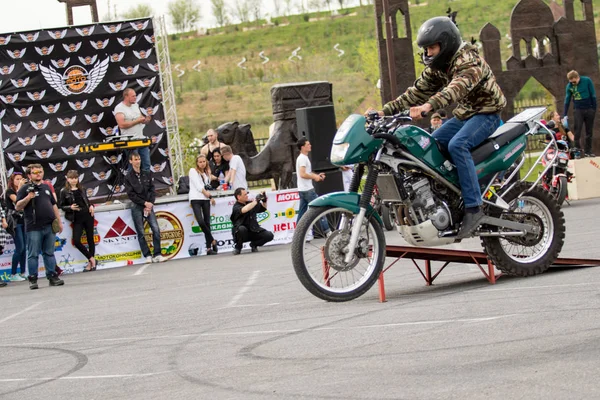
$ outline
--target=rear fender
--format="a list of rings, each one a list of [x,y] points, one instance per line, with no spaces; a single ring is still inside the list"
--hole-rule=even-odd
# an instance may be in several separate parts
[[[359,203],[361,195],[354,192],[334,192],[322,196],[310,202],[308,206],[315,207],[337,207],[345,209],[355,214],[358,214],[360,210]],[[369,203],[366,216],[369,217],[373,214],[380,224],[384,224],[380,216]]]

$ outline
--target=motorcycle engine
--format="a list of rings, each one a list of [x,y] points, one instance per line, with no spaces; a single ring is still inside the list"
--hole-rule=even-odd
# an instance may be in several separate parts
[[[406,202],[411,212],[411,218],[416,219],[415,223],[419,224],[425,221],[430,220],[435,227],[440,231],[449,228],[451,221],[451,215],[447,205],[435,195],[432,189],[430,181],[428,178],[421,175],[414,175],[407,178],[404,183],[409,197]]]

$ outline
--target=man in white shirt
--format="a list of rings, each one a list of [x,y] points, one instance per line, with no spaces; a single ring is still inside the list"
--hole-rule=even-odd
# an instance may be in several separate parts
[[[300,201],[299,209],[297,219],[297,223],[299,222],[304,214],[308,209],[308,205],[310,202],[318,197],[314,189],[313,182],[311,181],[322,182],[325,178],[325,173],[313,173],[310,160],[308,154],[311,150],[311,143],[304,137],[303,137],[297,141],[297,146],[300,151],[300,154],[296,161],[297,184],[299,193]],[[328,234],[330,231],[327,221],[322,217],[320,224],[324,234]]]
[[[229,184],[230,189],[234,190],[240,188],[247,189],[248,185],[246,179],[246,169],[244,165],[243,161],[239,155],[234,155],[230,146],[226,145],[221,147],[221,152],[222,156],[229,164],[229,170],[225,179],[225,182]]]
[[[123,101],[116,106],[114,112],[115,118],[119,128],[121,135],[133,136],[135,138],[146,138],[143,133],[144,125],[148,124],[151,120],[151,116],[143,116],[139,107],[135,91],[130,88],[126,88],[123,93]],[[141,169],[149,171],[151,166],[150,155],[150,151],[149,147],[143,147],[136,149],[141,158]]]

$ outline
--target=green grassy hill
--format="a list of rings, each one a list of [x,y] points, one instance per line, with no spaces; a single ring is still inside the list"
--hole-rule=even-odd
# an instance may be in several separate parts
[[[268,127],[272,122],[270,89],[274,84],[323,80],[332,82],[338,124],[350,113],[363,111],[368,106],[380,106],[379,95],[375,85],[379,77],[375,33],[375,20],[373,6],[343,10],[336,18],[327,12],[273,19],[271,26],[266,26],[264,21],[226,27],[210,31],[208,35],[175,35],[170,38],[169,45],[173,65],[179,64],[187,71],[181,79],[173,75],[177,90],[178,114],[183,144],[187,145],[193,137],[202,136],[208,128],[236,120],[242,123],[250,123],[255,137],[268,137]],[[517,1],[467,0],[431,1],[410,7],[413,39],[421,23],[432,16],[443,15],[449,6],[458,13],[457,20],[464,38],[478,37],[480,29],[488,22],[494,24],[504,36],[508,32],[510,13]],[[505,60],[510,55],[509,40],[503,36],[501,46]],[[302,60],[289,61],[290,53],[298,47]],[[337,44],[346,53],[341,58],[333,48]],[[262,50],[270,60],[266,65],[258,55]],[[247,61],[243,70],[236,65],[245,57]],[[200,60],[200,73],[191,68]],[[581,17],[581,10],[576,3],[576,16]],[[533,86],[527,89],[533,95],[537,89]],[[600,6],[596,6],[595,15],[597,22]]]

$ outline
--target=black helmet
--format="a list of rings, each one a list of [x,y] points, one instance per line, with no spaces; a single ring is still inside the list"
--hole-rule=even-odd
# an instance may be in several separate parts
[[[429,58],[424,51],[422,58],[425,65],[434,68],[438,70],[445,71],[448,67],[450,61],[462,44],[462,40],[460,32],[454,22],[449,17],[436,17],[430,19],[423,24],[419,29],[417,37],[417,43],[419,47],[424,48],[439,43],[440,47],[440,51],[438,55]]]

